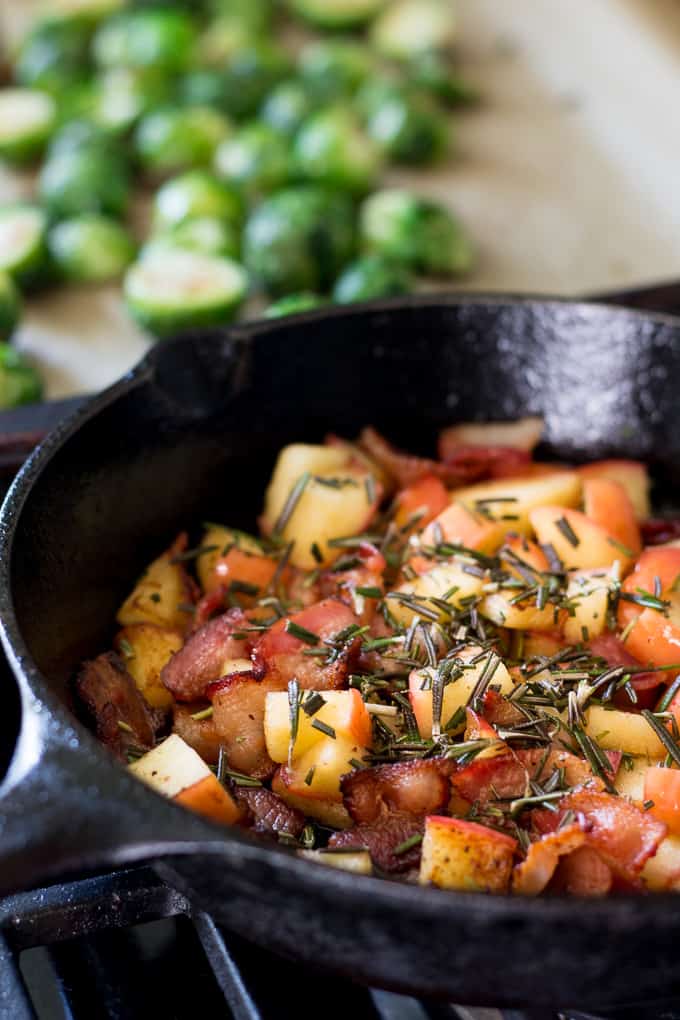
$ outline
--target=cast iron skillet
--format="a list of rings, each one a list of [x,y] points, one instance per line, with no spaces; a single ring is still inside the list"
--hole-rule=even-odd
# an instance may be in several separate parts
[[[567,459],[623,455],[652,461],[669,497],[680,487],[680,319],[571,302],[433,296],[236,327],[157,346],[139,367],[52,433],[23,469],[7,497],[0,522],[0,606],[4,644],[19,688],[21,725],[14,759],[0,791],[0,892],[75,871],[146,858],[219,921],[269,948],[385,987],[472,1003],[597,1006],[680,994],[676,941],[680,932],[680,900],[669,896],[621,897],[592,903],[555,898],[532,900],[450,893],[356,877],[309,864],[236,831],[220,830],[154,795],[127,775],[77,722],[69,705],[67,685],[79,660],[108,647],[115,610],[139,571],[185,523],[217,518],[235,526],[252,526],[276,452],[290,440],[319,440],[328,429],[349,437],[370,422],[409,448],[430,446],[438,428],[455,420],[545,415],[548,452]],[[10,712],[16,692],[7,685],[1,702]]]

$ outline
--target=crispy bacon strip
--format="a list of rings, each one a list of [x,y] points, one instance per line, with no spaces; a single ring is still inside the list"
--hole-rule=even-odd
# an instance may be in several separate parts
[[[200,712],[208,706],[206,702],[196,702],[185,704],[175,702],[173,709],[173,731],[177,734],[187,743],[209,764],[216,764],[218,759],[221,740],[212,717],[197,720],[191,717]]]
[[[577,824],[570,824],[555,832],[546,834],[530,845],[526,858],[513,869],[512,890],[515,894],[533,896],[540,894],[546,887],[556,871],[560,857],[572,853],[584,844],[586,837],[582,828]]]
[[[275,837],[280,833],[286,833],[294,838],[299,838],[305,824],[305,817],[300,811],[287,805],[278,795],[263,787],[236,787],[234,789],[235,798],[246,812],[246,823],[258,833]]]
[[[492,478],[509,478],[518,477],[527,472],[531,463],[530,453],[515,448],[504,446],[485,446],[463,445],[451,446],[444,453],[444,445],[440,443],[440,456],[447,467],[466,472],[475,479]]]
[[[213,706],[213,719],[216,731],[232,769],[260,779],[270,778],[276,767],[267,753],[264,731],[264,712],[267,693],[286,689],[277,678],[256,679],[255,674],[251,671],[230,675],[210,685],[207,692]]]
[[[544,749],[538,748],[530,750],[521,750],[491,758],[478,758],[451,775],[451,783],[455,792],[466,801],[483,805],[494,799],[509,799],[522,797],[526,792],[529,779],[545,780],[558,768],[564,768],[566,781],[570,786],[586,784],[600,791],[603,787],[601,780],[594,776],[587,762],[567,751],[552,749],[546,757]]]
[[[341,783],[344,805],[356,823],[370,824],[395,812],[415,817],[439,813],[447,805],[450,795],[449,775],[455,766],[450,760],[433,758],[393,764],[355,771],[343,777]]]
[[[396,480],[398,487],[402,488],[411,485],[427,475],[434,475],[439,478],[448,486],[460,486],[482,477],[484,469],[477,464],[448,464],[402,452],[396,448],[373,428],[367,427],[360,433],[359,444],[388,474]]]
[[[119,657],[112,651],[84,663],[75,682],[76,693],[86,712],[95,724],[98,738],[118,757],[125,760],[128,748],[150,749],[154,745],[156,736],[162,729],[166,718],[165,713],[148,705]]]
[[[416,818],[411,815],[392,812],[372,824],[359,825],[354,828],[333,834],[329,840],[329,846],[339,849],[368,849],[373,861],[382,871],[393,874],[407,871],[419,865],[421,849],[419,844],[397,855],[393,852],[411,837],[424,832],[424,818]]]
[[[223,674],[225,660],[249,657],[252,642],[247,639],[234,639],[233,634],[250,625],[248,619],[241,609],[233,609],[228,612],[204,624],[169,661],[161,672],[161,680],[177,700],[190,702],[205,697],[206,686]]]
[[[387,565],[384,557],[375,546],[367,542],[361,544],[354,552],[361,559],[361,564],[349,570],[338,572],[328,571],[321,575],[319,582],[321,594],[325,597],[336,597],[346,602],[357,612],[358,622],[362,625],[371,623],[375,616],[378,600],[374,598],[365,598],[356,594],[356,588],[374,588],[384,592],[383,574]]]
[[[674,540],[680,537],[680,518],[670,518],[666,519],[658,518],[651,518],[640,523],[641,534],[644,546],[651,546],[663,544]]]

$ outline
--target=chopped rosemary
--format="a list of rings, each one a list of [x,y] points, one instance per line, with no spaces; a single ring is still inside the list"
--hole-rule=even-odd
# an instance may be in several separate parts
[[[574,547],[576,547],[580,544],[580,540],[573,530],[568,520],[563,516],[554,522],[555,525],[567,541]]]
[[[125,638],[120,638],[118,644],[121,651],[126,659],[131,659],[135,657],[135,653],[133,648],[129,641]]]
[[[312,727],[323,733],[332,739],[336,739],[336,732],[333,727],[318,719],[314,719],[311,724]]]
[[[215,544],[210,545],[200,546],[187,550],[185,552],[176,554],[170,559],[170,563],[174,565],[180,563],[194,560],[202,556],[219,550],[219,546]]]
[[[305,777],[304,782],[306,786],[311,786],[314,776],[316,768],[315,766],[311,766],[308,772]]]
[[[191,714],[191,719],[197,721],[201,721],[206,720],[211,718],[214,710],[212,706],[206,708]]]
[[[423,835],[420,833],[415,833],[394,848],[392,852],[394,856],[400,856],[404,854],[421,843],[423,839]]]
[[[300,701],[299,684],[297,680],[293,679],[288,684],[287,691],[288,695],[290,734],[288,757],[289,768],[292,762],[294,746],[296,741],[299,727],[299,713]]]
[[[290,520],[297,506],[299,501],[311,479],[311,474],[307,471],[302,474],[292,487],[279,516],[276,521],[273,528],[272,535],[276,538],[280,537]]]
[[[310,717],[317,713],[327,702],[319,692],[311,692],[302,702],[302,708],[306,715]]]
[[[313,542],[310,547],[311,554],[317,563],[320,564],[323,562],[323,555],[319,546],[317,542]]]
[[[677,765],[680,765],[680,747],[671,734],[659,720],[654,713],[647,709],[643,709],[641,713],[656,734],[670,756]]]
[[[296,623],[292,620],[288,620],[285,626],[285,632],[309,645],[318,645],[320,641],[319,635]]]

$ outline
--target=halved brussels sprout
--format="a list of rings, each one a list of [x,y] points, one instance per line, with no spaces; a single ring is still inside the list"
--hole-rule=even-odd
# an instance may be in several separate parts
[[[201,252],[205,254],[238,259],[240,255],[240,232],[234,224],[222,219],[208,216],[202,216],[184,220],[153,236],[143,249],[143,256],[153,249],[163,246]]]
[[[215,154],[215,168],[220,176],[250,198],[268,193],[284,185],[290,177],[290,160],[287,139],[266,124],[254,122],[242,128],[234,137],[223,142]]]
[[[17,327],[21,314],[21,300],[19,292],[11,276],[5,270],[0,270],[0,341],[8,340]]]
[[[377,253],[364,256],[347,266],[336,282],[332,294],[335,303],[344,304],[406,294],[411,290],[412,280],[409,271],[402,265]]]
[[[366,192],[373,186],[381,169],[382,160],[380,150],[363,129],[356,115],[346,107],[332,107],[313,115],[300,129],[294,143],[294,156],[296,168],[302,177],[310,181],[327,187],[340,189],[359,194]]]
[[[331,41],[319,40],[308,44],[302,49],[298,63],[298,70],[309,95],[319,102],[339,99],[353,94],[369,76],[375,67],[375,58],[368,48],[361,43],[351,40],[340,39]]]
[[[93,42],[93,53],[98,64],[107,67],[120,66],[157,69],[172,72],[180,71],[188,67],[193,58],[196,41],[196,28],[189,13],[165,7],[126,11],[109,19],[98,29]]]
[[[385,5],[386,0],[288,0],[289,5],[294,12],[309,22],[319,27],[333,30],[358,27],[370,21]]]
[[[378,51],[390,58],[407,60],[429,51],[446,51],[452,47],[456,40],[457,18],[453,4],[446,0],[397,0],[385,9],[372,26],[371,38]]]
[[[167,175],[192,167],[207,166],[211,164],[217,147],[231,132],[231,125],[223,114],[209,106],[192,106],[185,108],[169,107],[150,112],[139,121],[134,134],[135,150],[144,169],[155,174]]]
[[[48,248],[56,266],[66,278],[80,282],[102,282],[119,278],[135,257],[136,245],[128,231],[119,222],[98,214],[88,214],[60,222],[51,229],[48,235]]]
[[[129,269],[124,279],[124,295],[130,312],[140,324],[159,337],[165,337],[187,328],[225,323],[231,320],[246,296],[248,285],[247,275],[242,266],[233,260],[166,246],[151,246],[147,254]]]
[[[0,88],[0,157],[12,162],[21,163],[31,160],[43,150],[54,128],[56,120],[56,104],[49,95],[36,89],[22,88]]]
[[[38,21],[30,30],[19,47],[14,66],[14,78],[20,85],[37,87],[55,93],[61,93],[70,85],[83,79],[89,68],[89,50],[93,24],[88,18],[76,15],[46,18]]]
[[[318,295],[308,292],[302,292],[285,296],[268,306],[264,313],[264,317],[269,319],[278,318],[301,313],[321,307],[326,303],[324,299]]]
[[[260,110],[261,119],[275,130],[288,136],[293,136],[301,125],[314,109],[313,104],[306,88],[301,82],[294,80],[282,82],[272,90],[266,98]]]
[[[437,275],[450,275],[469,271],[473,261],[472,247],[462,227],[449,210],[436,202],[423,198],[401,189],[386,189],[369,196],[360,210],[360,233],[365,247],[420,271]]]
[[[120,216],[124,214],[130,194],[129,170],[120,156],[108,143],[93,142],[73,147],[61,146],[51,154],[43,166],[39,179],[39,196],[55,218],[66,218],[90,212]]]
[[[0,409],[5,410],[24,404],[36,402],[42,399],[43,393],[43,384],[36,370],[17,349],[7,343],[0,343]]]
[[[25,203],[0,207],[0,271],[6,271],[22,289],[28,289],[43,282],[49,272],[49,259],[46,245],[47,225],[47,217],[44,211],[37,206]]]
[[[251,214],[246,224],[243,239],[244,262],[251,273],[270,294],[283,295],[300,291],[324,291],[330,286],[344,264],[351,258],[355,248],[355,217],[352,203],[346,196],[310,186],[300,186],[276,193],[260,203]]]
[[[207,170],[192,170],[166,181],[155,195],[153,206],[153,224],[155,230],[163,230],[174,226],[188,219],[207,217],[222,220],[236,226],[240,225],[243,217],[243,203],[241,197],[227,184]]]
[[[364,106],[372,108],[367,120],[367,130],[372,139],[396,162],[411,164],[424,164],[434,161],[446,151],[450,134],[448,119],[426,96],[403,87],[388,86],[374,88],[374,100],[363,99]]]

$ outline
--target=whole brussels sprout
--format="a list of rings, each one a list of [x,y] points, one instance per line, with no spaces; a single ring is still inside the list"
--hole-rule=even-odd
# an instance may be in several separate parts
[[[288,0],[289,5],[294,12],[310,23],[318,27],[332,30],[341,29],[355,28],[367,23],[385,6],[386,0]]]
[[[222,17],[240,24],[254,33],[264,33],[271,27],[275,6],[274,0],[211,0],[209,6],[216,17]]]
[[[21,300],[19,292],[11,276],[5,270],[0,270],[0,342],[8,340],[17,327],[21,314]]]
[[[319,308],[325,305],[325,300],[321,297],[310,292],[304,292],[288,295],[271,304],[264,312],[264,318],[273,319],[301,313]]]
[[[5,410],[24,404],[36,402],[42,399],[43,393],[43,384],[36,370],[17,349],[7,343],[0,343],[0,409]]]
[[[135,256],[136,246],[130,234],[119,222],[97,214],[87,214],[57,223],[48,233],[48,248],[55,264],[64,277],[79,282],[103,282],[121,277]]]
[[[448,106],[468,105],[479,101],[479,92],[456,71],[449,56],[435,51],[427,51],[416,56],[409,65],[408,74],[411,81]]]
[[[125,11],[105,21],[97,31],[92,45],[96,62],[104,67],[120,66],[144,68],[177,72],[187,68],[193,59],[196,40],[196,30],[192,19],[188,13],[166,7]]]
[[[14,77],[19,84],[29,87],[37,87],[53,93],[61,92],[69,86],[82,80],[87,74],[89,67],[89,50],[93,24],[86,17],[75,15],[65,15],[47,18],[37,22],[24,39],[19,48],[14,65]]]
[[[336,282],[331,296],[336,303],[344,304],[406,294],[411,290],[412,280],[409,271],[402,265],[377,253],[363,256],[347,266]]]
[[[262,121],[280,133],[289,136],[293,136],[315,108],[307,90],[301,82],[296,80],[287,80],[279,84],[269,93],[260,109],[260,117]]]
[[[453,5],[446,0],[397,0],[388,6],[372,25],[371,38],[378,51],[390,59],[409,60],[423,53],[435,51],[443,52],[451,49],[456,40],[457,20]]]
[[[450,133],[448,120],[438,108],[425,96],[404,88],[391,87],[383,90],[379,100],[372,103],[364,101],[366,106],[373,105],[367,120],[367,133],[388,155],[395,162],[409,164],[426,164],[434,161],[446,151]]]
[[[39,155],[44,148],[55,126],[57,111],[55,101],[47,94],[37,89],[19,88],[0,88],[0,158],[15,163],[24,163]]]
[[[369,76],[375,67],[375,59],[369,50],[360,43],[349,40],[320,40],[307,44],[302,51],[297,65],[303,83],[309,95],[319,102],[325,102],[352,95]]]
[[[365,247],[416,270],[437,275],[452,275],[469,271],[473,261],[473,252],[469,241],[461,226],[450,211],[444,206],[401,189],[385,189],[372,195],[364,202],[360,211],[360,234]]]
[[[294,156],[296,168],[302,178],[328,187],[360,194],[371,189],[382,167],[382,158],[379,147],[367,136],[355,114],[350,110],[343,107],[331,107],[312,116],[300,129],[294,143]]]
[[[215,168],[220,176],[250,198],[265,194],[282,186],[288,181],[290,174],[290,160],[286,138],[265,124],[254,122],[242,128],[236,135],[221,144],[216,153]]]
[[[121,158],[115,158],[110,148],[104,145],[88,144],[78,148],[61,148],[48,158],[43,166],[39,179],[39,196],[55,218],[65,218],[91,212],[99,212],[118,217],[124,214],[130,194],[130,185],[128,169]]]
[[[238,120],[254,116],[265,98],[276,85],[290,74],[291,64],[286,52],[274,44],[260,40],[251,40],[238,49],[228,60],[226,67],[219,69],[196,71],[186,76],[179,90],[186,101],[207,101],[217,106]]]
[[[230,122],[223,114],[209,106],[193,106],[184,108],[168,107],[150,112],[139,121],[134,134],[135,151],[144,169],[155,174],[166,175],[193,167],[207,166],[212,163],[217,147],[231,132]]]
[[[244,209],[241,197],[227,184],[207,170],[192,170],[171,179],[164,183],[155,196],[153,206],[153,229],[163,231],[187,220],[206,217],[221,220],[238,227],[242,221]]]
[[[300,291],[324,291],[330,286],[344,264],[351,258],[355,248],[355,219],[352,203],[346,196],[309,186],[298,186],[277,193],[264,200],[254,209],[246,223],[243,239],[244,263],[255,279],[272,295],[283,295]]]

